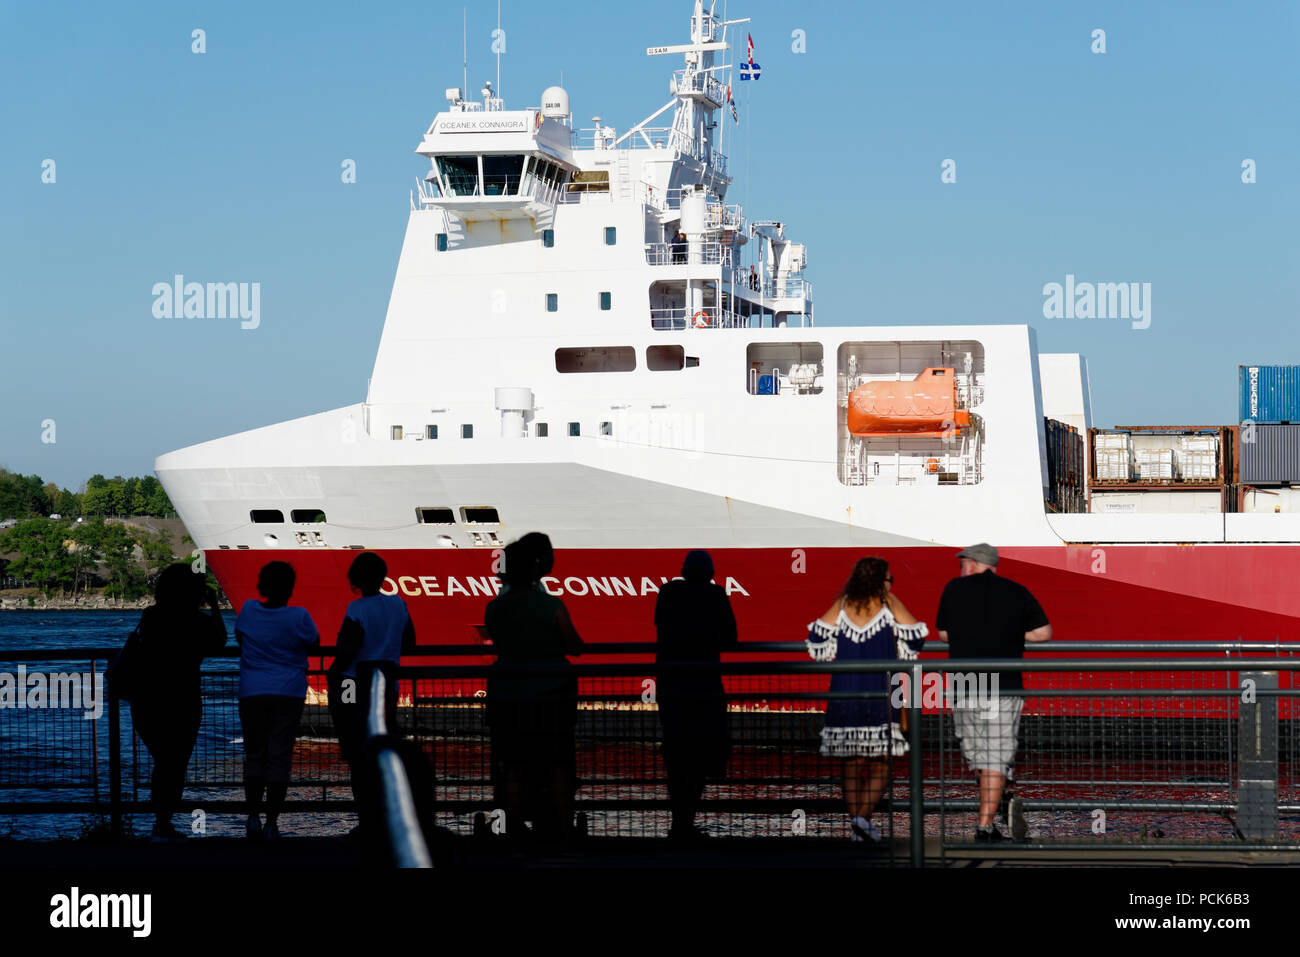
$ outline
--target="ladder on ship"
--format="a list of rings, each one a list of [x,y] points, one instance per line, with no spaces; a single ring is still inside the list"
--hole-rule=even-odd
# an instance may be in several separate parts
[[[630,202],[632,198],[632,184],[630,174],[630,167],[627,150],[618,150],[616,158],[617,197],[620,202]]]

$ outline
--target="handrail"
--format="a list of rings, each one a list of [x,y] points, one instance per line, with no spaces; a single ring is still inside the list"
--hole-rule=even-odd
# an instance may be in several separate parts
[[[372,749],[377,767],[386,841],[395,866],[401,868],[433,868],[432,859],[419,821],[409,780],[401,757],[394,747],[394,739],[387,728],[386,707],[389,665],[382,663],[375,665],[370,678],[370,695],[367,718],[367,747]]]

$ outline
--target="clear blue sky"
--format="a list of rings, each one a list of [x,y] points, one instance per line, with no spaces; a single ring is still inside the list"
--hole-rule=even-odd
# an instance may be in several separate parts
[[[1044,351],[1081,351],[1089,357],[1097,424],[1232,422],[1238,363],[1300,361],[1295,325],[1300,309],[1300,4],[1191,2],[838,4],[757,0],[730,4],[729,16],[750,15],[762,80],[735,85],[744,121],[732,144],[733,194],[752,219],[783,219],[791,236],[808,244],[818,323],[1032,323]],[[74,487],[93,472],[147,474],[159,452],[363,399],[407,219],[409,190],[427,166],[412,151],[461,72],[461,3],[0,3],[0,464]],[[580,121],[597,113],[621,131],[662,105],[677,57],[646,58],[645,46],[683,41],[691,4],[538,4],[504,0],[503,90],[508,108],[538,106],[541,89],[563,78]],[[154,319],[151,287],[178,272],[193,280],[261,282],[261,328],[244,332],[235,321]],[[1151,282],[1153,325],[1141,332],[1117,320],[1044,320],[1042,286],[1070,274],[1093,282]],[[470,89],[496,74],[490,49],[495,3],[469,4]],[[940,184],[940,163],[956,160],[957,184]],[[1242,159],[1256,160],[1258,183],[1241,184]],[[358,183],[341,184],[340,163],[356,160]],[[1106,54],[1090,53],[1092,29],[1106,30]],[[41,420],[55,419],[57,442],[41,443]],[[206,54],[191,53],[193,29],[206,30]],[[44,159],[55,159],[57,183],[40,182]],[[806,31],[806,54],[791,52],[793,30]]]

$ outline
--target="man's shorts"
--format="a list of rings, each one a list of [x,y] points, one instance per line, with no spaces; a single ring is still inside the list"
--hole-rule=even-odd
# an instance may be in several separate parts
[[[985,770],[997,772],[1012,778],[1018,739],[1018,727],[1024,700],[1022,696],[1009,694],[998,697],[996,714],[988,708],[953,707],[955,729],[965,759],[972,770]]]

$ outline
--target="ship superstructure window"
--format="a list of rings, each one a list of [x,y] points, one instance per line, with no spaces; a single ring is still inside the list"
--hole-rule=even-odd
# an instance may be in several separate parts
[[[609,311],[612,307],[612,293],[607,291],[602,291],[599,295],[599,308],[603,311]]]
[[[612,246],[616,244],[616,227],[610,226],[604,228],[604,241],[606,246]]]
[[[554,230],[549,228],[542,231],[542,243],[545,248],[554,248]]]
[[[322,509],[295,509],[291,511],[291,518],[294,524],[324,523],[327,517]]]
[[[603,421],[600,425],[600,434],[603,436],[612,436],[613,430],[612,422],[608,421]]]
[[[473,439],[473,424],[462,424],[461,429],[461,434],[463,439]]]
[[[472,196],[478,194],[479,159],[478,155],[440,155],[435,158],[439,174],[446,185],[448,195],[457,196]]]
[[[576,422],[570,422],[568,425],[569,436],[574,437],[580,437],[580,423]]]
[[[255,509],[250,512],[250,518],[253,523],[262,524],[280,524],[284,522],[284,517],[282,511],[271,509]]]
[[[395,425],[391,427],[390,436],[392,440],[403,440],[403,427],[399,425]]]
[[[546,296],[546,311],[551,312],[558,312],[558,294],[552,293],[548,293]]]
[[[434,424],[426,425],[425,435],[426,439],[435,440],[438,438],[438,425]]]
[[[426,507],[416,509],[417,519],[421,524],[449,525],[456,523],[453,510],[447,507]]]
[[[448,245],[448,234],[444,233],[438,233],[436,236],[436,250],[439,252],[443,252],[447,251]]]
[[[776,395],[787,396],[820,394],[824,387],[823,346],[818,342],[759,342],[749,344],[746,357],[747,391],[752,395]]]
[[[674,371],[681,370],[685,365],[684,347],[677,345],[649,346],[646,351],[647,367],[650,371]]]
[[[539,422],[535,424],[535,433],[536,437],[548,437],[549,433],[549,427],[547,422]]]
[[[461,511],[462,521],[467,524],[500,524],[498,509],[491,507],[463,507]]]
[[[618,372],[634,371],[636,367],[636,350],[631,347],[588,347],[586,348],[561,348],[556,350],[555,355],[556,370],[561,373]]]
[[[483,195],[490,196],[516,195],[519,193],[525,158],[521,153],[512,155],[486,155],[482,156],[483,182]]]

